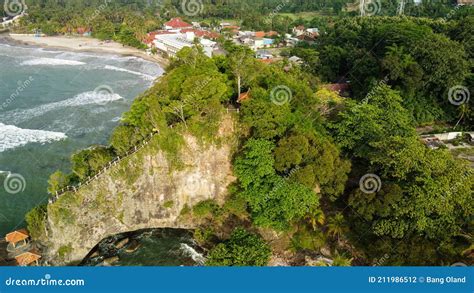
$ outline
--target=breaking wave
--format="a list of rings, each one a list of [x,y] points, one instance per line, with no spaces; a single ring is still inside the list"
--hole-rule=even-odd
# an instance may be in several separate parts
[[[204,265],[206,260],[206,259],[203,255],[199,253],[192,247],[185,243],[181,243],[180,245],[180,249],[183,253],[184,254],[190,257],[195,261],[197,265]]]
[[[29,143],[39,143],[44,144],[49,142],[62,140],[68,138],[64,133],[47,131],[40,130],[22,129],[12,125],[7,125],[0,123],[0,152],[12,149],[23,146]]]
[[[148,80],[152,81],[156,79],[155,77],[150,75],[139,72],[134,71],[126,69],[113,66],[109,65],[107,65],[104,67],[106,70],[110,70],[114,71],[123,72],[139,76],[147,80]]]
[[[31,109],[21,110],[13,110],[0,115],[0,121],[8,121],[8,123],[18,124],[32,119],[33,118],[41,116],[49,112],[59,109],[67,107],[75,107],[89,105],[93,104],[104,105],[110,102],[124,99],[123,97],[115,93],[106,93],[90,91],[79,94],[72,98],[57,102],[50,103],[39,106]]]
[[[28,60],[21,63],[21,65],[26,66],[27,66],[47,65],[52,66],[74,66],[85,65],[86,63],[78,61],[72,60],[61,59],[47,58],[38,58],[36,59]]]

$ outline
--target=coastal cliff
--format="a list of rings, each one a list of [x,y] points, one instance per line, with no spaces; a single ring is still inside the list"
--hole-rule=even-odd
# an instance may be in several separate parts
[[[77,264],[86,256],[95,245],[105,238],[116,234],[148,228],[194,228],[196,223],[183,220],[179,217],[183,210],[205,200],[212,199],[222,204],[227,193],[227,188],[235,179],[232,174],[231,159],[237,144],[233,138],[234,120],[228,114],[222,121],[214,144],[203,143],[185,131],[179,135],[182,140],[180,148],[172,158],[164,151],[160,149],[160,135],[154,136],[147,146],[109,169],[101,176],[75,193],[70,192],[62,195],[55,203],[48,205],[47,221],[44,234],[39,240],[44,247],[43,258],[51,265]]]

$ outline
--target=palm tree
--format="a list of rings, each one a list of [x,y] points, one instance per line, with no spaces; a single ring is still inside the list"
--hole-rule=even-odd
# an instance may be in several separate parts
[[[457,127],[463,119],[469,112],[469,108],[466,102],[459,106],[459,119],[454,127],[454,129],[457,128]]]
[[[344,255],[345,254],[340,254],[336,251],[335,255],[333,258],[333,266],[351,266],[352,264],[353,258],[349,258]]]
[[[320,209],[316,209],[316,210],[307,216],[306,218],[310,223],[314,231],[317,229],[318,225],[324,225],[325,221],[325,216],[322,210]]]
[[[343,214],[339,212],[334,215],[334,217],[329,218],[327,227],[328,229],[328,234],[334,237],[337,237],[338,243],[340,238],[340,237],[347,232],[348,228],[345,221]]]

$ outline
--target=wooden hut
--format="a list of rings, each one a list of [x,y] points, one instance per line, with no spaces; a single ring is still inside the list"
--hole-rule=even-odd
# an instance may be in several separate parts
[[[25,252],[15,257],[15,259],[17,262],[19,266],[23,266],[38,265],[39,263],[39,259],[41,259],[41,256],[38,251],[34,250],[29,250],[31,251]]]
[[[5,238],[6,242],[7,242],[13,246],[15,249],[19,242],[22,246],[26,245],[27,241],[29,238],[29,234],[27,230],[26,229],[22,229],[7,234]]]

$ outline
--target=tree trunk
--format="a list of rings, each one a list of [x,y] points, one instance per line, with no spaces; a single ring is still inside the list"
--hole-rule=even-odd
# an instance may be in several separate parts
[[[238,98],[240,98],[241,94],[241,77],[239,74],[237,78],[238,86]]]
[[[457,122],[455,126],[454,125],[454,129],[456,129],[458,125],[459,125],[462,120],[464,116],[464,114],[463,112],[460,118]]]

